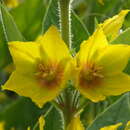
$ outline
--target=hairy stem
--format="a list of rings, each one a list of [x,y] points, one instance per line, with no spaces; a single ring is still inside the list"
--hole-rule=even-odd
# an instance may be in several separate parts
[[[66,43],[71,50],[71,19],[70,21],[71,17],[70,19],[71,13],[71,4],[70,0],[59,0],[59,6],[60,20],[60,26],[61,34],[63,39]]]
[[[72,0],[59,0],[59,5],[60,21],[60,29],[62,37],[62,38],[67,45],[68,45],[69,49],[71,49],[71,4]],[[66,88],[64,92],[64,99],[65,99],[63,111],[65,122],[64,121],[65,126],[65,130],[67,129],[67,127],[71,120],[73,115],[71,106],[72,106],[71,102],[71,98],[73,98],[69,95],[71,95],[71,92]]]

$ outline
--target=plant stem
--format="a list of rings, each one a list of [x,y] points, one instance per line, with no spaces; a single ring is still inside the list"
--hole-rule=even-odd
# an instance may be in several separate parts
[[[71,3],[69,1],[71,0],[59,0],[59,9],[60,13],[59,11],[60,15],[60,26],[61,34],[63,39],[71,50],[71,22],[70,18],[71,12]]]
[[[69,49],[71,49],[71,19],[70,21],[71,15],[71,1],[73,0],[59,0],[59,5],[60,21],[60,29],[62,37],[62,38],[67,45],[68,45]],[[64,121],[65,126],[65,130],[67,129],[67,127],[71,120],[73,116],[71,105],[71,98],[73,98],[69,95],[71,95],[71,92],[66,88],[64,92],[65,105],[63,111],[64,117],[65,123]]]
[[[65,130],[66,130],[67,127],[71,120],[73,116],[72,106],[71,108],[72,104],[71,106],[71,94],[68,88],[66,88],[64,93],[65,101],[65,107],[63,111],[65,122]]]

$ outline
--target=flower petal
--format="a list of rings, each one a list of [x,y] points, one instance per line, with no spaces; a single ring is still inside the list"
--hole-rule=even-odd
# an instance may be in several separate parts
[[[31,130],[30,126],[29,128],[28,126],[27,130]]]
[[[0,122],[0,130],[4,130],[5,128],[4,129],[5,123],[6,122]]]
[[[38,43],[28,42],[21,42],[15,41],[17,42],[10,42],[9,45],[9,49],[15,65],[17,70],[24,73],[28,73],[32,72],[31,73],[35,71],[36,63],[37,59],[41,58],[40,57],[39,49],[39,45]]]
[[[52,100],[53,99],[58,95],[61,90],[61,88],[63,87],[59,86],[54,89],[49,89],[45,86],[40,86],[36,79],[32,75],[32,77],[27,75],[23,75],[16,71],[14,72],[13,72],[9,79],[4,86],[3,89],[7,89],[13,91],[14,91],[20,95],[23,96],[30,97],[35,103],[41,107],[47,102]]]
[[[99,130],[118,130],[118,126],[119,127],[123,124],[121,123],[117,123],[117,124],[104,127]]]
[[[104,5],[104,0],[98,0],[99,3],[103,5]]]
[[[126,92],[130,91],[130,76],[124,73],[117,73],[119,74],[108,77],[104,78],[104,79],[100,88],[101,93],[103,93],[103,95],[108,96],[115,95],[119,95]]]
[[[103,74],[107,75],[111,75],[115,73],[122,72],[125,68],[128,62],[128,60],[130,56],[130,47],[126,45],[110,45],[101,53],[96,62],[96,64],[102,67],[103,69]]]
[[[130,10],[123,10],[117,15],[115,15],[115,16],[104,21],[105,22],[99,25],[102,27],[105,34],[108,38],[110,41],[111,41],[118,36],[120,28],[121,28],[124,21],[125,16],[127,15]]]
[[[18,6],[20,2],[21,1],[15,0],[6,0],[5,3],[6,4],[8,8],[14,8]]]
[[[80,122],[80,117],[78,115],[77,117],[73,117],[69,124],[67,128],[67,130],[85,130],[85,129],[81,121]]]
[[[94,33],[88,40],[83,42],[81,45],[80,50],[77,56],[77,60],[78,59],[80,64],[85,63],[88,61],[92,61],[90,60],[94,61],[94,60],[97,56],[99,52],[100,51],[105,47],[108,45],[106,38],[101,28],[100,28],[95,31],[97,32],[94,32]]]
[[[100,101],[105,100],[106,96],[119,95],[126,92],[130,91],[130,76],[124,73],[117,73],[119,74],[107,77],[104,78],[98,86],[98,84],[94,86],[89,87],[85,86],[87,87],[81,86],[77,86],[77,90],[78,88],[81,93],[82,94],[87,98],[94,102],[96,102]]]
[[[97,87],[99,86],[91,88],[86,88],[82,86],[77,86],[77,88],[83,96],[89,99],[94,102],[98,102],[104,100],[105,100],[105,96],[100,92],[100,88]]]
[[[128,121],[124,130],[130,130],[130,121]]]
[[[46,53],[49,58],[53,61],[59,61],[63,59],[64,58],[71,57],[69,50],[67,47],[67,46],[61,38],[60,34],[55,26],[51,26],[47,32],[42,36],[39,39],[38,37],[38,41],[41,45],[41,56],[42,54],[42,53]]]
[[[45,121],[43,116],[42,115],[39,119],[39,128],[40,130],[44,130],[44,128],[43,128],[45,124]]]

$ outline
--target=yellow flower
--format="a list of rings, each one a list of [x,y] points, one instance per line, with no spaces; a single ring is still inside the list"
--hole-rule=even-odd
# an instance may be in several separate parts
[[[29,128],[28,126],[27,130],[31,130],[30,126]]]
[[[74,117],[69,124],[67,128],[67,130],[85,130],[85,128],[83,126],[82,122],[80,121],[80,117],[78,116],[76,117]]]
[[[81,45],[80,50],[78,53],[76,57],[76,67],[77,73],[74,80],[75,86],[86,98],[88,98],[94,102],[97,102],[103,100],[108,96],[113,95],[119,95],[125,92],[130,91],[130,76],[122,72],[126,66],[127,65],[130,54],[130,47],[127,45],[117,44],[119,45],[112,45],[108,44],[106,37],[103,32],[102,28],[99,28],[88,40],[83,42]]]
[[[39,119],[39,130],[44,130],[45,121],[43,116],[42,115]],[[28,127],[27,130],[31,130],[31,127]],[[1,130],[1,129],[0,128],[0,130]]]
[[[119,35],[120,29],[121,28],[124,21],[125,16],[127,15],[130,10],[123,10],[117,15],[115,15],[115,16],[104,21],[105,22],[99,25],[100,26],[102,27],[105,34],[110,41],[111,41],[117,37]]]
[[[118,130],[118,128],[123,124],[121,123],[117,123],[117,124],[104,127],[99,130]],[[130,121],[128,121],[126,125],[124,130],[130,130]]]
[[[39,126],[40,130],[45,130],[43,128],[45,124],[45,121],[43,116],[42,115],[39,119]]]
[[[14,8],[18,6],[19,4],[19,0],[5,0],[5,5],[6,3],[7,7],[12,8]]]
[[[130,121],[128,121],[126,125],[125,130],[130,130]]]
[[[0,122],[0,130],[4,130],[4,127],[5,123],[4,122]]]
[[[118,128],[123,124],[121,123],[117,123],[116,125],[112,125],[108,126],[105,127],[100,129],[101,130],[118,130]]]
[[[104,1],[103,3],[104,0],[98,0],[99,3],[103,5],[104,5]]]
[[[4,86],[4,89],[6,89],[14,91],[19,94],[23,96],[29,97],[37,104],[41,107],[42,105],[48,101],[50,101],[56,97],[65,86],[65,84],[68,79],[68,62],[71,58],[71,56],[68,49],[66,45],[61,38],[59,33],[57,29],[53,26],[52,26],[47,32],[36,41],[34,42],[17,42],[19,41],[9,43],[9,49],[16,67],[15,71],[12,74],[9,79]]]
[[[5,122],[0,122],[0,130],[5,130]],[[13,127],[9,129],[11,130],[16,130],[13,128]]]

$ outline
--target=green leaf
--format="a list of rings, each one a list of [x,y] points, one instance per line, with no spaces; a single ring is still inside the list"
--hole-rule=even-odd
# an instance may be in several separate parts
[[[0,17],[2,24],[5,36],[7,41],[18,41],[16,40],[20,41],[23,41],[24,39],[20,32],[19,31],[12,17],[9,13],[5,6],[1,4],[0,5],[0,13],[1,19]]]
[[[55,25],[55,26],[59,27],[59,18],[58,13],[59,15],[58,8],[58,1],[56,0],[50,0],[49,3],[47,10],[44,17],[42,29],[42,32],[45,33],[51,25]]]
[[[94,27],[96,31],[96,27],[97,28],[99,23],[97,18],[95,16],[94,21]]]
[[[6,41],[3,30],[2,25],[0,22],[0,69],[1,69],[7,65],[11,62],[11,57],[9,52],[8,47],[6,43]]]
[[[84,1],[86,2],[86,9],[84,9],[84,12],[82,18],[83,19],[85,24],[86,24],[87,28],[90,33],[93,33],[95,28],[94,27],[94,18],[96,17],[99,22],[100,23],[104,21],[104,19],[106,19],[115,15],[120,12],[120,10],[129,8],[129,4],[128,3],[129,0],[112,0],[110,3],[110,0],[104,0],[104,5],[102,5],[97,1],[99,0],[88,0]],[[76,11],[79,12],[79,16],[82,8],[83,7],[78,8],[81,9]],[[124,7],[126,4],[128,7]]]
[[[122,33],[115,39],[110,43],[112,44],[126,44],[130,45],[130,28],[127,29]]]
[[[72,37],[71,35],[72,39],[72,45],[73,47],[76,51],[79,50],[80,45],[82,41],[87,39],[89,35],[87,31],[87,30],[84,25],[80,20],[78,16],[72,11],[71,21],[72,25],[71,23]],[[49,4],[48,9],[44,18],[43,25],[43,32],[47,31],[47,29],[52,25],[56,25],[59,29],[59,20],[60,22],[59,18],[58,14],[59,14],[58,8],[58,4],[57,0],[50,0]]]
[[[2,68],[9,64],[9,62],[10,64],[12,60],[9,52],[7,42],[10,41],[23,41],[24,39],[20,32],[19,31],[12,17],[9,13],[5,6],[1,4],[0,5],[0,68]]]
[[[123,129],[127,122],[128,121],[130,120],[130,97],[128,92],[127,94],[126,94],[120,98],[120,99],[110,106],[103,112],[98,116],[97,117],[93,122],[87,129],[88,130],[98,130],[103,127],[106,126],[112,125],[120,122],[124,124],[123,125],[120,130],[125,130]]]
[[[45,5],[43,1],[44,0],[24,0],[18,7],[11,10],[11,12],[10,12],[14,19],[17,25],[24,36],[27,40],[32,40],[36,39],[37,36],[41,33],[42,29],[41,29],[43,18],[45,11]]]
[[[63,128],[63,119],[61,113],[55,108],[53,108],[46,117],[45,120],[46,124],[45,122],[45,126],[44,130],[63,130],[64,126]]]
[[[84,40],[88,39],[89,35],[88,31],[85,26],[84,24],[77,15],[73,12],[72,13],[72,17],[71,15],[72,19],[72,29],[71,27],[72,31],[72,46],[77,52],[79,50],[80,46],[80,45],[83,41]]]
[[[130,60],[129,60],[127,65],[124,71],[126,73],[130,75]]]
[[[41,114],[41,109],[38,108],[29,98],[21,97],[18,99],[10,105],[7,105],[7,106],[4,110],[0,112],[0,118],[6,122],[6,128],[8,128],[15,127],[16,129],[23,130],[27,128],[29,126],[33,126],[38,119]]]

